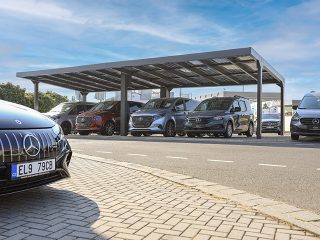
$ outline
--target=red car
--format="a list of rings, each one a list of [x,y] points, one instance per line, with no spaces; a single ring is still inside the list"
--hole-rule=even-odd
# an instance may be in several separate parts
[[[103,135],[112,136],[115,132],[119,132],[120,128],[120,101],[104,101],[106,102],[101,102],[97,104],[92,108],[88,111],[78,115],[76,121],[76,131],[81,135],[87,135],[91,133],[100,133]],[[144,104],[139,102],[128,101],[129,107],[129,115],[134,112],[140,109]]]

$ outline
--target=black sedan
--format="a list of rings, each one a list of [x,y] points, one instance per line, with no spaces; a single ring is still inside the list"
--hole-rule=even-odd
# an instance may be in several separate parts
[[[68,170],[68,166],[70,162],[72,154],[71,149],[60,127],[53,121],[34,110],[15,104],[0,100],[0,195],[28,189],[51,183],[70,176]]]

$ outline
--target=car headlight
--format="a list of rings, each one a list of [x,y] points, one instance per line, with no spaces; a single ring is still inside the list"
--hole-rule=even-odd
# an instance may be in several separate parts
[[[64,138],[64,134],[62,129],[61,128],[59,124],[55,124],[53,128],[52,129],[52,130],[55,135],[56,136],[60,139]]]
[[[214,119],[212,120],[220,120],[224,119],[224,116],[217,116],[212,118]]]
[[[298,113],[295,113],[292,118],[291,120],[294,121],[300,121],[300,115],[299,117]]]
[[[165,115],[156,115],[152,117],[154,118],[153,119],[154,121],[159,119],[163,117]]]

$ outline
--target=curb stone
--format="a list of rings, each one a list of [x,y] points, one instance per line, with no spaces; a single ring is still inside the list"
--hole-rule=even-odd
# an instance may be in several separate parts
[[[289,205],[285,203],[273,200],[228,187],[211,182],[194,178],[193,177],[168,171],[150,167],[132,163],[122,162],[104,158],[83,154],[73,153],[74,157],[96,161],[119,166],[143,172],[189,187],[214,196],[215,197],[231,200],[237,203],[255,210],[271,217],[275,218],[304,229],[320,237],[320,215],[312,212]]]

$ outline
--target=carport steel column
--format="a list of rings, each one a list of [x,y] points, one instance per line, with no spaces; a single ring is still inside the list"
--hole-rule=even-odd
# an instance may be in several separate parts
[[[34,85],[34,109],[38,111],[39,109],[39,82],[37,81],[32,81]]]
[[[128,134],[128,118],[129,114],[128,101],[128,87],[131,81],[131,76],[124,73],[121,73],[121,99],[120,122],[120,135],[123,136],[127,136]]]
[[[173,88],[164,87],[160,87],[160,98],[163,98],[170,97],[170,92],[172,89]]]
[[[285,101],[284,94],[285,96],[284,86],[285,88],[283,81],[280,86],[281,92],[281,135],[284,135],[285,129]]]
[[[88,92],[82,91],[80,93],[82,97],[81,96],[81,101],[84,102],[88,101],[87,100],[87,98]]]
[[[263,67],[262,62],[258,60],[257,63],[257,69],[258,73],[257,82],[257,126],[256,131],[257,139],[261,139],[262,137],[262,128],[261,130],[262,124],[262,85],[263,71]]]

